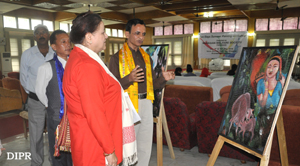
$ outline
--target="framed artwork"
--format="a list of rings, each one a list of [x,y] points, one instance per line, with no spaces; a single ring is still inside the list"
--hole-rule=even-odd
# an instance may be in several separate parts
[[[153,68],[155,73],[151,73],[156,75],[154,76],[157,78],[162,75],[162,72],[161,67],[163,66],[166,72],[167,68],[167,62],[168,56],[169,50],[168,52],[169,46],[168,44],[163,44],[161,45],[142,45],[141,48],[142,48],[149,54],[153,61]],[[160,108],[162,97],[162,90],[154,90],[154,96],[155,98],[153,104],[153,116],[155,117],[159,115]]]
[[[278,118],[282,103],[294,66],[298,52],[297,46],[283,46],[279,47],[255,47],[243,48],[238,67],[232,86],[225,111],[219,131],[219,134],[233,141],[258,153],[263,154],[266,146],[269,141],[269,137],[274,130]]]

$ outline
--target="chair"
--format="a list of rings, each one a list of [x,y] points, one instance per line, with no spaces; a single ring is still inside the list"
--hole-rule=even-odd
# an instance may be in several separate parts
[[[201,83],[202,85],[207,87],[211,87],[211,79],[209,79],[205,77],[189,76],[191,77],[183,77],[177,76],[179,77],[175,77],[174,82],[178,80],[194,81]]]
[[[283,104],[281,105],[289,105],[296,106],[300,106],[300,89],[289,89],[291,90],[287,90],[286,93],[285,97],[283,101]]]
[[[13,110],[17,110],[22,109],[22,100],[20,92],[17,90],[12,90],[1,87],[0,88],[0,113],[3,112],[5,112]]]
[[[209,75],[215,76],[213,75],[225,76],[228,74],[225,72],[213,72]]]
[[[164,97],[176,97],[178,98],[186,104],[189,114],[189,115],[195,112],[196,105],[204,101],[213,101],[213,95],[212,88],[210,87],[191,86],[175,85],[166,85],[165,88],[164,93]]]
[[[194,74],[196,74],[196,76],[200,76],[201,74],[201,72],[194,71]]]
[[[181,148],[182,152],[185,149],[190,149],[197,145],[195,122],[195,113],[189,115],[188,112],[187,108],[185,103],[183,102],[178,98],[169,98],[165,97],[164,100],[164,105],[169,132],[172,143],[173,146],[176,147]],[[163,144],[167,145],[165,135],[163,135]],[[156,139],[156,134],[154,134],[153,142],[154,141],[155,143]],[[154,133],[156,133],[156,127],[154,127]]]
[[[231,77],[226,77],[216,78],[212,80],[211,81],[211,87],[213,88],[213,92],[214,100],[215,101],[219,100],[221,96],[220,97],[220,92],[223,87],[230,85],[232,85],[234,77],[230,76]]]
[[[288,90],[293,89],[300,89],[300,83],[295,81],[292,79],[291,79],[288,86]]]
[[[231,88],[233,86],[230,85],[228,86],[223,87],[220,91],[220,96],[221,96],[220,100],[223,102],[227,102],[230,94]]]
[[[18,72],[10,72],[6,75],[8,75],[8,77],[18,79],[19,80],[20,73]]]
[[[299,131],[300,125],[299,126],[300,112],[300,107],[298,106],[286,105],[282,105],[281,111],[282,111],[283,120],[285,133],[286,140],[286,144],[288,160],[290,166],[299,166],[300,164],[299,150],[300,144],[300,135]],[[276,129],[275,127],[274,134],[272,143],[271,152],[269,166],[280,166],[280,153],[279,149],[278,138]],[[299,104],[299,99],[298,102]]]
[[[196,111],[195,109],[196,117],[196,125],[197,137],[198,151],[201,153],[208,153],[208,154],[212,153],[212,151],[214,147],[218,137],[218,133],[225,110],[227,102],[212,102],[204,101],[196,106]],[[222,156],[241,160],[254,161],[256,158],[253,156],[244,151],[226,143],[225,142],[218,156]]]
[[[2,83],[3,81],[3,87],[7,89],[14,89],[19,91],[21,95],[22,99],[22,101],[23,109],[24,109],[27,102],[27,100],[28,94],[26,93],[19,80],[14,78],[6,77],[7,78],[3,78]],[[24,136],[27,140],[28,136],[28,118],[28,113],[25,109],[18,114],[23,118]]]
[[[194,86],[204,86],[204,85],[196,81],[184,80],[174,80],[173,84],[175,85],[179,85]]]
[[[27,101],[27,98],[28,94],[26,93],[19,80],[14,78],[6,77],[7,78],[3,78],[2,81],[3,87],[9,89],[15,89],[20,91],[22,98],[22,102],[24,106]]]

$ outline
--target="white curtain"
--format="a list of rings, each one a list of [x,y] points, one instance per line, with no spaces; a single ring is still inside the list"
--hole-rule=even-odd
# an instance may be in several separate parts
[[[183,42],[182,59],[182,67],[184,68],[188,65],[186,64],[191,64],[193,67],[193,41],[192,36],[186,36],[188,37],[183,37]]]

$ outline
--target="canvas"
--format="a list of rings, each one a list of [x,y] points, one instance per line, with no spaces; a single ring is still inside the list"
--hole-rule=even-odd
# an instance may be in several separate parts
[[[263,154],[266,145],[269,137],[274,130],[282,103],[287,87],[297,55],[297,46],[283,46],[281,47],[261,47],[243,48],[237,72],[234,79],[225,112],[223,117],[219,131],[219,134],[258,153]]]
[[[161,67],[163,66],[166,72],[167,68],[167,65],[166,67],[167,62],[169,45],[167,44],[163,44],[165,45],[142,45],[141,48],[142,48],[149,54],[153,61],[153,68],[155,72],[155,77],[157,78],[162,75],[162,72]],[[162,90],[154,90],[154,93],[155,99],[153,103],[153,116],[155,117],[159,115],[160,107],[162,96]]]

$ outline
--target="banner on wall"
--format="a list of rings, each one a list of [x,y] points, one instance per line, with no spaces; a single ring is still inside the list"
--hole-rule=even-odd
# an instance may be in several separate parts
[[[248,43],[248,41],[247,32],[230,32],[228,33],[203,33],[199,34],[198,47],[198,57],[201,58],[219,58],[234,59],[238,59],[240,58],[243,47],[247,47]]]

